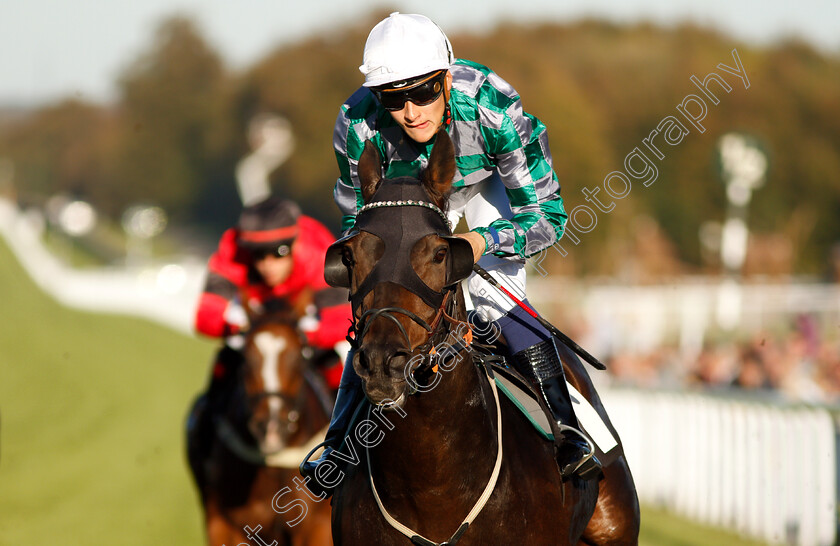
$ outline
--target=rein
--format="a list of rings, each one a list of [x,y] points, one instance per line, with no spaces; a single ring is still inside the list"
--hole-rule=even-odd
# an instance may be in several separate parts
[[[315,432],[303,446],[290,446],[271,453],[266,453],[245,441],[235,427],[226,417],[222,417],[216,427],[216,432],[224,444],[235,454],[243,460],[252,464],[277,468],[296,469],[304,455],[317,447],[325,437],[328,427]],[[329,415],[332,410],[332,404],[312,369],[307,364],[302,372],[305,384],[294,397],[278,391],[263,391],[245,396],[239,400],[245,401],[245,408],[266,398],[277,398],[286,405],[291,407],[284,422],[288,434],[294,434],[298,429],[298,422],[307,402],[308,390],[314,394],[325,414]]]
[[[495,403],[497,418],[497,439],[498,449],[495,464],[487,485],[481,495],[455,532],[447,541],[440,543],[429,540],[410,528],[402,524],[391,515],[384,506],[374,483],[369,452],[367,458],[367,462],[369,479],[374,498],[381,513],[386,521],[395,529],[410,539],[412,543],[421,546],[443,546],[456,544],[482,510],[490,498],[498,480],[503,459],[502,430],[502,417],[497,388],[494,379],[486,372],[489,380]],[[370,418],[370,408],[368,417]]]
[[[254,447],[247,444],[239,435],[227,419],[223,417],[217,425],[217,432],[221,440],[241,459],[252,464],[276,468],[297,469],[304,456],[323,441],[328,427],[325,427],[312,436],[308,442],[301,446],[288,447],[274,453],[266,454]]]
[[[405,339],[410,353],[419,350],[425,353],[429,350],[434,337],[442,323],[441,319],[445,317],[451,321],[455,321],[446,312],[446,308],[455,289],[449,289],[444,293],[442,302],[430,324],[413,312],[400,307],[388,307],[368,309],[356,321],[355,317],[350,329],[354,336],[347,338],[354,350],[359,348],[360,341],[367,333],[374,319],[381,317],[386,318],[394,322]],[[396,317],[395,313],[404,315],[412,320],[425,330],[429,336],[426,342],[412,349],[408,333]]]

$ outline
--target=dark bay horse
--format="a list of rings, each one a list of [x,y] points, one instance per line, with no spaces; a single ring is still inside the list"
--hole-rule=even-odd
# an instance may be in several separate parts
[[[273,310],[261,316],[250,313],[251,328],[246,337],[241,377],[224,416],[216,428],[217,439],[207,461],[193,470],[203,501],[208,541],[211,546],[246,544],[266,544],[302,546],[325,546],[330,544],[330,505],[307,494],[296,466],[312,444],[322,440],[329,417],[332,400],[309,363],[303,338],[296,325],[300,315],[293,309],[273,301]]]
[[[351,463],[346,472],[324,472],[323,480],[339,482],[335,493],[332,526],[335,544],[414,544],[510,545],[638,544],[639,510],[632,478],[623,456],[607,468],[602,481],[562,480],[555,461],[553,443],[538,435],[506,397],[498,395],[482,366],[475,365],[469,347],[470,337],[460,280],[469,275],[474,261],[467,241],[451,236],[444,212],[455,169],[453,145],[445,132],[440,132],[421,180],[406,178],[382,180],[380,160],[374,146],[367,142],[358,167],[364,206],[357,215],[356,230],[329,249],[325,276],[332,285],[350,287],[355,325],[356,352],[353,361],[372,409],[361,415],[345,441],[343,452]],[[564,355],[567,377],[606,416],[586,372],[570,351]]]

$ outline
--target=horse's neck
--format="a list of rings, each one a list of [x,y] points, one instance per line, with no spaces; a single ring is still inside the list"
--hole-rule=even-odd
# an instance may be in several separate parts
[[[475,487],[482,486],[494,462],[496,450],[496,410],[492,395],[480,383],[479,372],[468,352],[461,352],[461,358],[451,371],[440,371],[440,380],[432,390],[410,397],[404,408],[405,415],[389,417],[397,426],[386,433],[384,440],[372,454],[374,466],[392,490],[409,491],[415,488],[425,491],[436,485],[452,485],[454,476],[462,484],[476,478]],[[465,475],[464,469],[471,469]]]

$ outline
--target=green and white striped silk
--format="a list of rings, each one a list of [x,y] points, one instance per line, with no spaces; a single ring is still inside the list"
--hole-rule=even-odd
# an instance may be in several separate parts
[[[567,217],[560,194],[560,185],[553,170],[546,129],[539,119],[523,111],[519,96],[510,85],[485,66],[459,58],[451,67],[453,86],[450,99],[452,122],[448,129],[455,147],[457,171],[453,183],[454,191],[479,183],[497,174],[504,185],[514,216],[495,220],[488,226],[477,227],[496,256],[526,258],[550,246],[561,237]],[[377,147],[386,167],[385,177],[416,176],[427,164],[433,143],[419,144],[407,137],[388,112],[382,108],[368,89],[363,87],[353,94],[341,108],[335,127],[333,142],[340,172],[334,193],[335,200],[343,215],[342,230],[346,231],[353,226],[357,212],[363,206],[357,167],[366,140],[371,140]]]

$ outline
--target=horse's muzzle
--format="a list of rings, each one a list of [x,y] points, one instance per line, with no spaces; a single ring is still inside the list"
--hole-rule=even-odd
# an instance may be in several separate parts
[[[354,356],[353,365],[362,382],[365,394],[370,402],[378,406],[386,406],[406,397],[408,385],[406,379],[406,372],[409,362],[409,353],[405,351],[394,352],[392,349],[381,346],[372,346],[362,345]]]
[[[256,440],[260,451],[264,454],[272,454],[280,451],[287,446],[289,433],[288,427],[283,427],[282,424],[275,419],[269,419],[267,420],[251,420],[249,423],[249,429]]]

